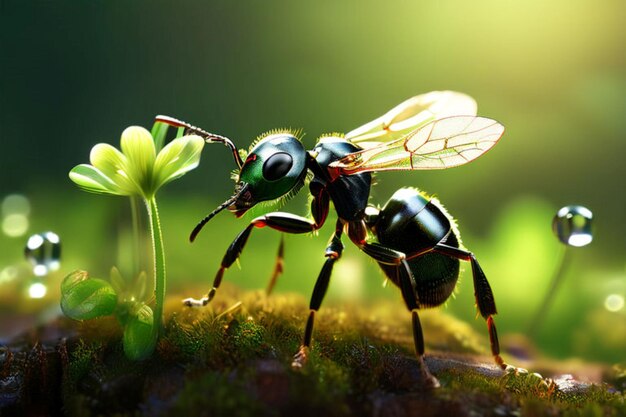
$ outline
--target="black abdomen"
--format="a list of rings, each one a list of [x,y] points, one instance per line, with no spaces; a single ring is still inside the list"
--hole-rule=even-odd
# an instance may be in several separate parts
[[[459,239],[452,226],[449,216],[442,207],[435,202],[421,194],[415,189],[404,188],[397,191],[380,212],[374,228],[380,244],[402,252],[409,258],[413,254],[428,250],[440,242],[450,246],[459,247]],[[440,305],[448,298],[454,289],[459,275],[459,260],[437,253],[430,252],[407,261],[416,281],[416,290],[421,307],[430,307]],[[397,267],[380,264],[386,275],[397,285]]]

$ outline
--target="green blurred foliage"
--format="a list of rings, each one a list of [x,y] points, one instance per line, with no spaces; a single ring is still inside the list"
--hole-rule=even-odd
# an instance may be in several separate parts
[[[494,289],[500,313],[497,318],[500,333],[525,331],[557,265],[561,249],[549,227],[556,209],[567,204],[583,204],[594,212],[595,238],[591,246],[577,250],[562,287],[539,334],[540,347],[557,356],[577,355],[608,361],[619,360],[626,338],[609,337],[610,330],[624,328],[625,312],[610,313],[603,306],[608,293],[625,295],[626,197],[623,186],[626,123],[622,113],[626,105],[625,4],[619,0],[599,2],[556,0],[515,3],[484,0],[469,2],[252,2],[62,2],[5,0],[0,3],[0,159],[0,199],[11,192],[28,195],[32,204],[29,233],[53,229],[63,240],[63,273],[84,268],[102,276],[113,265],[132,268],[128,202],[120,198],[99,198],[79,192],[67,178],[68,169],[85,160],[95,142],[117,143],[120,130],[132,124],[151,126],[153,115],[166,113],[227,136],[244,148],[261,132],[278,127],[304,128],[306,147],[312,147],[319,133],[349,130],[377,116],[412,95],[438,89],[452,89],[468,93],[478,101],[480,114],[501,121],[507,129],[501,142],[484,157],[468,165],[445,171],[379,174],[371,202],[382,204],[400,186],[416,186],[436,195],[458,220],[465,245],[476,253]],[[234,183],[228,178],[234,166],[225,147],[207,146],[199,168],[160,194],[170,292],[184,293],[187,285],[210,282],[226,248],[245,223],[223,212],[208,225],[193,246],[186,239],[196,222],[231,194]],[[381,289],[382,277],[375,264],[348,243],[330,286],[328,303],[382,296],[400,298],[396,288]],[[311,293],[332,227],[327,225],[317,237],[287,236],[286,271],[276,290]],[[280,241],[277,232],[256,230],[237,268],[227,271],[226,280],[250,288],[264,288]],[[483,321],[474,319],[471,278],[466,266],[457,298],[448,303],[450,311],[484,329]],[[12,238],[0,234],[0,270],[22,263],[24,237]],[[1,282],[4,310],[20,303],[6,293],[20,285]],[[305,215],[306,196],[300,196],[283,209]],[[19,280],[29,279],[21,269]]]

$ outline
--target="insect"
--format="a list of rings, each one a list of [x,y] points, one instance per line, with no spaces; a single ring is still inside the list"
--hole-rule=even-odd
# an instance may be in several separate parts
[[[212,289],[201,299],[188,298],[183,302],[189,306],[203,306],[210,302],[220,285],[224,273],[241,254],[253,229],[267,227],[284,233],[299,234],[316,231],[324,225],[332,202],[338,218],[331,238],[324,254],[326,259],[316,281],[310,303],[310,310],[301,345],[293,360],[292,367],[301,367],[306,363],[311,344],[315,315],[321,305],[328,287],[333,267],[342,255],[344,234],[366,254],[376,260],[389,280],[399,288],[405,304],[411,315],[415,350],[422,374],[432,386],[439,384],[424,364],[424,340],[418,313],[420,309],[438,306],[448,299],[455,287],[459,274],[460,261],[471,262],[477,309],[487,323],[492,353],[496,363],[504,369],[506,365],[500,355],[496,328],[493,317],[497,313],[492,290],[474,254],[463,247],[454,220],[437,200],[414,188],[403,188],[397,191],[381,209],[368,204],[373,172],[391,170],[445,169],[470,162],[492,148],[503,134],[505,128],[496,121],[478,116],[476,102],[466,94],[450,91],[434,91],[408,99],[378,118],[344,135],[332,134],[321,136],[312,150],[306,150],[295,134],[287,130],[278,130],[263,134],[248,152],[240,152],[231,140],[166,116],[156,116],[158,121],[185,128],[187,132],[202,136],[209,143],[222,143],[230,149],[238,169],[234,194],[198,223],[190,236],[192,242],[206,223],[222,210],[227,209],[239,218],[257,203],[297,193],[309,178],[308,187],[311,194],[311,219],[283,212],[272,212],[253,219],[228,247],[214,279]],[[282,266],[282,254],[276,264]]]

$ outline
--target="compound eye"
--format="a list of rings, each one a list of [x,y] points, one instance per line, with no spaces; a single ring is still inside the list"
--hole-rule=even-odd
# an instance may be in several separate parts
[[[287,174],[291,168],[293,164],[293,160],[291,156],[287,153],[283,152],[277,152],[269,157],[265,162],[263,166],[263,174],[264,178],[270,181],[278,180]]]

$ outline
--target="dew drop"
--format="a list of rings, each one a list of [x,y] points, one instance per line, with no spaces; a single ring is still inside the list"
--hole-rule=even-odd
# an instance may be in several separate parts
[[[28,240],[24,251],[26,259],[33,265],[33,273],[37,276],[45,276],[50,272],[59,269],[60,265],[61,247],[60,237],[54,232],[49,231],[47,232],[32,235]]]
[[[553,219],[552,225],[553,231],[561,242],[569,246],[581,247],[589,244],[593,240],[592,229],[592,221],[593,215],[590,210],[582,206],[574,205],[564,207],[559,210]]]

